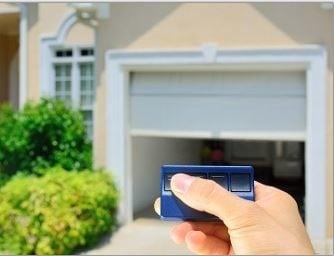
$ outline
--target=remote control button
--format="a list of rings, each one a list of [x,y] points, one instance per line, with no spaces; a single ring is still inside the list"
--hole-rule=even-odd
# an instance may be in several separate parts
[[[187,174],[192,176],[201,178],[206,179],[207,177],[208,176],[204,173],[189,173]]]
[[[170,185],[172,176],[178,173],[172,173],[170,174],[165,174],[164,179],[164,190],[169,191],[171,190],[171,186]],[[207,177],[205,173],[189,173],[187,174],[195,177],[198,177],[206,179]]]
[[[170,182],[172,179],[173,175],[178,174],[176,173],[167,173],[169,174],[165,174],[164,181],[164,189],[167,190],[171,190],[170,186]],[[187,174],[195,177],[198,177],[204,179],[206,179],[206,174],[204,173],[189,173]]]
[[[251,191],[250,176],[248,173],[239,173],[235,174],[231,174],[231,191],[236,192],[247,192]]]
[[[166,174],[164,177],[164,190],[168,191],[171,190],[170,183],[171,183],[171,179],[174,174]]]
[[[209,179],[213,180],[214,181],[220,185],[221,186],[228,190],[228,178],[227,174],[211,174],[210,176],[209,174]]]

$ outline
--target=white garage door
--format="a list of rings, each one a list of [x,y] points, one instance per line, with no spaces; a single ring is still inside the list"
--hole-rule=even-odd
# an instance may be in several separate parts
[[[137,72],[132,74],[130,91],[131,99],[131,122],[132,134],[160,134],[180,136],[195,134],[205,137],[217,137],[221,138],[228,137],[233,134],[241,138],[246,135],[263,134],[272,135],[297,134],[297,138],[303,137],[306,125],[305,104],[305,73],[296,71],[292,72],[219,72],[215,72]]]

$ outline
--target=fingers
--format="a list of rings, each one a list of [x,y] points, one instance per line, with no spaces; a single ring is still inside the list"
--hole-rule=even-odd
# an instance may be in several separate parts
[[[228,227],[236,216],[239,216],[240,214],[251,202],[240,198],[237,196],[231,193],[211,180],[202,179],[197,177],[193,177],[185,174],[177,174],[172,177],[171,184],[171,189],[176,196],[186,204],[195,209],[201,211],[205,211],[219,217]]]
[[[230,247],[229,243],[220,239],[216,238],[216,237],[204,234],[202,231],[191,231],[187,233],[185,240],[187,245],[189,249],[190,250],[195,253],[205,255],[225,255],[229,253]]]
[[[188,232],[192,231],[194,230],[192,226],[189,222],[184,222],[184,223],[177,225],[172,228],[170,232],[170,235],[173,241],[177,244],[181,244],[185,242],[185,238]]]
[[[230,249],[229,237],[228,233],[227,228],[223,223],[209,222],[185,222],[181,224],[176,226],[171,230],[170,234],[173,241],[178,244],[185,242],[190,250],[195,253],[205,255],[210,254],[214,254],[218,255],[227,254]],[[154,204],[154,208],[158,215],[160,213],[160,198],[157,198]]]
[[[170,233],[171,237],[175,243],[179,244],[183,243],[188,232],[193,231],[200,231],[206,234],[207,235],[214,236],[220,239],[227,241],[229,241],[229,237],[228,233],[227,228],[222,222],[216,223],[218,222],[184,222],[182,223],[177,225],[171,229]]]
[[[259,182],[255,181],[254,188],[255,195],[255,199],[256,201],[261,200],[264,198],[268,197],[268,195],[269,195],[278,191],[280,191],[277,188],[263,184]]]
[[[154,209],[156,213],[160,216],[161,215],[160,212],[160,208],[161,210],[160,205],[160,198],[157,198],[154,203]]]

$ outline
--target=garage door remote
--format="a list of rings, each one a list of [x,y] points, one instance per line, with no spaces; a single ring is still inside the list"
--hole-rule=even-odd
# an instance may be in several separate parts
[[[205,221],[218,220],[217,217],[207,213],[198,211],[191,208],[186,205],[172,193],[170,186],[171,177],[177,173],[184,173],[190,175],[213,180],[226,189],[245,199],[254,201],[254,171],[252,166],[214,166],[192,165],[163,165],[161,168],[161,180],[160,184],[161,200],[161,220],[192,220]]]

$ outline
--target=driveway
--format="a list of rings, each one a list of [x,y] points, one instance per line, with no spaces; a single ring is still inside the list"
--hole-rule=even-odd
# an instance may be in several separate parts
[[[83,254],[94,255],[192,255],[187,249],[185,245],[179,246],[173,243],[169,236],[169,230],[176,222],[164,222],[155,218],[139,218],[134,221],[122,227],[111,237],[106,238],[98,247]]]
[[[122,227],[111,236],[107,237],[97,246],[95,248],[84,253],[88,255],[192,255],[187,249],[185,245],[177,245],[173,243],[169,236],[169,232],[172,226],[178,222],[161,221],[153,211],[153,207],[150,206],[137,214],[134,221]],[[333,239],[315,240],[312,241],[316,253],[322,255],[333,255]]]

